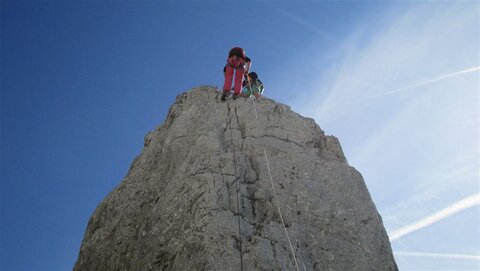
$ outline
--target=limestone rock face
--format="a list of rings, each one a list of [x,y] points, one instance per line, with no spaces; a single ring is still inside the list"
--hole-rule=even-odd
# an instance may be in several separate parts
[[[256,101],[243,98],[221,102],[219,94],[213,87],[203,86],[178,96],[163,125],[146,135],[144,150],[133,162],[125,179],[99,205],[90,219],[74,270],[340,270],[398,270],[385,229],[360,173],[349,165],[336,138],[325,134],[313,120],[299,115],[287,106],[266,98]]]

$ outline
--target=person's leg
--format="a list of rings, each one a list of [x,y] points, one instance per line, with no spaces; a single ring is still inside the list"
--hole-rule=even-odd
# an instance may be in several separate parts
[[[235,72],[235,76],[234,91],[234,95],[239,95],[241,89],[244,72],[244,69],[242,68],[240,69],[236,69]]]
[[[223,89],[223,91],[228,93],[229,92],[231,88],[234,71],[234,68],[229,65],[227,65],[225,71],[225,79]]]

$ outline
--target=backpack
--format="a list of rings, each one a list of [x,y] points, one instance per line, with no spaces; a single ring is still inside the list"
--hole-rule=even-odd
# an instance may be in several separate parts
[[[258,85],[258,89],[260,94],[263,94],[264,90],[264,88],[263,83],[259,80],[261,79],[256,79],[256,81]]]
[[[234,55],[235,55],[243,59],[245,59],[245,52],[242,48],[238,47],[235,47],[230,50],[228,58],[229,57],[230,57]]]
[[[261,79],[257,79],[253,81],[252,81],[249,87],[248,85],[248,81],[246,80],[243,81],[243,87],[245,88],[245,92],[250,94],[247,95],[251,95],[252,92],[255,93],[263,94],[264,90],[264,88],[263,83],[259,80]]]

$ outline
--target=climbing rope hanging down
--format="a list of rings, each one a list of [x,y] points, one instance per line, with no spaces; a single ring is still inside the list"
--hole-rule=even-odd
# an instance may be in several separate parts
[[[230,106],[228,103],[228,110],[229,126],[231,141],[231,145],[233,157],[234,169],[234,176],[236,187],[237,210],[238,231],[239,244],[240,256],[240,270],[243,271],[243,260],[242,243],[242,239],[240,221],[240,202],[238,194],[239,194],[238,177],[237,179],[236,163],[235,152],[231,122],[230,111]]]
[[[268,157],[266,151],[265,146],[263,146],[265,159],[266,159],[267,168],[272,188],[273,192],[274,201],[277,201],[276,206],[277,206],[277,210],[282,224],[284,231],[292,252],[295,264],[296,270],[299,271],[299,269],[296,255],[294,250],[284,221],[280,207],[279,207],[277,195],[275,190],[272,176],[270,168],[269,163]],[[258,124],[259,121],[255,104],[256,103],[252,100],[251,99],[254,108],[256,119]]]

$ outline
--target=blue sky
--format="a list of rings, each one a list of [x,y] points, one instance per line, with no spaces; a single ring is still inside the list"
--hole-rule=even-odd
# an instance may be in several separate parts
[[[400,270],[480,270],[479,143],[480,27],[480,4],[476,1],[427,1],[395,2],[365,1],[320,2],[256,1],[239,2],[205,1],[180,2],[168,1],[120,2],[0,1],[0,270],[72,270],[88,220],[97,205],[120,181],[126,173],[132,160],[142,149],[144,135],[162,123],[176,95],[200,85],[222,85],[225,56],[231,47],[239,45],[245,48],[266,88],[266,95],[315,120],[325,132],[339,138],[349,162],[362,173],[390,237]]]

